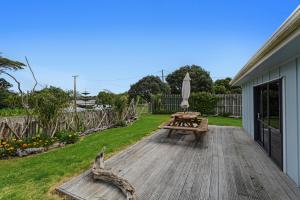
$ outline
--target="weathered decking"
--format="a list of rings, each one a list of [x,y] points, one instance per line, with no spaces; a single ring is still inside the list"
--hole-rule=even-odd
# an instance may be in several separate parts
[[[137,144],[110,159],[106,163],[106,167],[111,167],[115,172],[129,180],[131,184],[135,187],[140,200],[169,200],[218,199],[232,200],[237,199],[276,199],[293,200],[300,199],[300,190],[286,175],[282,173],[259,146],[253,141],[240,128],[209,126],[210,131],[202,135],[200,141],[196,142],[192,135],[184,135],[174,134],[171,138],[167,138],[167,131],[161,130],[157,133],[143,140]],[[93,181],[89,173],[87,172],[74,178],[58,188],[59,191],[77,199],[125,199],[121,192],[114,187],[100,182]]]

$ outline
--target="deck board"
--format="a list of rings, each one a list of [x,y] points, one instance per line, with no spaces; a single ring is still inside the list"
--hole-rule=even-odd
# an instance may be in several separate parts
[[[209,126],[209,132],[202,134],[199,141],[195,141],[193,135],[174,134],[168,139],[166,130],[161,130],[151,136],[146,138],[106,161],[106,165],[121,176],[127,179],[136,189],[138,198],[142,200],[178,200],[185,199],[189,200],[202,199],[208,199],[213,200],[217,199],[230,200],[238,199],[257,200],[265,200],[276,199],[293,200],[300,199],[300,191],[287,175],[281,172],[261,148],[254,141],[249,138],[241,128],[233,127],[227,127]],[[101,182],[92,180],[89,170],[58,187],[58,191],[76,199],[85,200],[94,200],[105,199],[109,200],[126,199],[118,189],[111,185]]]

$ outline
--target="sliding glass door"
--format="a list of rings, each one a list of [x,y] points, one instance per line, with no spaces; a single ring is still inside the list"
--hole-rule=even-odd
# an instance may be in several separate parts
[[[278,166],[282,169],[282,122],[282,99],[281,79],[274,81],[261,85],[254,88],[254,102],[255,124],[255,139],[265,150],[268,154]]]

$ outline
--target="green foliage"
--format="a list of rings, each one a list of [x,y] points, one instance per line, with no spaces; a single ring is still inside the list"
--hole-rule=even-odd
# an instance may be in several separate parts
[[[59,88],[53,87],[49,87],[37,92],[32,95],[30,100],[30,104],[33,109],[34,113],[37,117],[41,124],[43,128],[44,133],[46,133],[51,134],[48,132],[53,124],[55,124],[58,118],[61,114],[64,108],[68,107],[68,102],[69,98],[66,92]]]
[[[153,95],[161,93],[169,93],[170,89],[168,85],[160,80],[160,78],[156,76],[147,76],[143,78],[136,83],[132,85],[131,86],[128,92],[129,96],[129,99],[135,98],[133,99],[136,99],[138,95],[139,96],[147,102],[150,102],[151,98],[151,95]]]
[[[214,109],[217,103],[218,99],[216,96],[210,93],[204,92],[200,92],[196,93],[193,93],[191,96],[191,102],[190,109],[193,109],[191,110],[201,112],[201,114],[205,114],[206,115],[210,114],[214,114]]]
[[[12,84],[8,82],[3,78],[0,78],[0,89],[7,89],[13,86],[12,85]]]
[[[58,140],[57,139],[56,137],[51,138],[49,135],[44,134],[40,135],[40,134],[29,138],[24,141],[26,145],[27,142],[27,148],[36,147],[36,148],[39,147],[47,147],[51,145]]]
[[[213,90],[215,94],[240,94],[241,92],[241,87],[239,86],[231,86],[230,84],[231,78],[228,77],[224,79],[219,79],[214,82]]]
[[[165,95],[157,94],[159,95],[154,95],[153,94],[151,103],[152,108],[152,112],[156,114],[163,114],[172,113],[180,111],[183,111],[181,107],[180,106],[182,99],[180,95]],[[218,99],[215,95],[207,92],[198,92],[196,93],[192,93],[189,99],[189,102],[190,106],[188,110],[201,112],[201,114],[206,114],[204,115],[212,114],[214,113],[214,109],[217,103]]]
[[[115,97],[117,96],[113,93],[105,91],[102,91],[98,93],[96,103],[99,105],[113,105]]]
[[[191,80],[191,92],[203,92],[201,91],[210,92],[212,91],[213,82],[208,71],[204,70],[202,67],[195,65],[188,65],[181,67],[173,72],[167,76],[166,80],[168,83],[171,89],[171,93],[174,94],[180,94],[181,92],[182,82],[187,72],[189,73]]]
[[[123,120],[119,120],[115,123],[115,127],[125,127],[127,125],[125,121]]]
[[[156,95],[152,95],[151,98],[151,102],[152,112],[156,114],[165,114],[166,112],[164,110],[162,102],[162,94],[158,94]]]
[[[23,108],[22,104],[22,100],[20,95],[16,93],[11,93],[6,97],[5,102],[8,106],[10,108],[18,108],[22,109]]]
[[[221,85],[214,85],[213,88],[214,93],[217,94],[227,94],[228,92],[225,86]]]
[[[18,108],[2,108],[4,109],[0,109],[0,117],[18,116],[21,116],[26,114],[26,110]]]
[[[128,102],[128,98],[127,95],[116,95],[116,98],[115,96],[113,106],[114,110],[118,113],[118,120],[121,121],[125,110],[127,106]]]
[[[8,75],[7,70],[15,70],[24,69],[22,68],[26,65],[20,62],[11,60],[7,58],[0,56],[0,75],[3,74],[4,74]],[[0,78],[0,90],[5,89],[3,90],[7,90],[10,86],[11,87],[13,86],[3,78]],[[1,97],[1,92],[0,95]]]
[[[74,133],[65,131],[64,132],[60,132],[56,134],[56,136],[61,143],[72,144],[78,141],[79,139],[79,135],[78,133]]]
[[[228,117],[232,115],[233,114],[229,112],[225,112],[219,115],[223,117]]]
[[[7,58],[1,57],[0,55],[0,70],[6,70],[4,69],[13,70],[24,69],[22,68],[26,65],[18,61],[14,61]]]
[[[7,101],[7,99],[11,92],[10,92],[6,89],[2,88],[1,90],[0,88],[0,110],[1,108],[5,108],[9,107],[9,105]]]

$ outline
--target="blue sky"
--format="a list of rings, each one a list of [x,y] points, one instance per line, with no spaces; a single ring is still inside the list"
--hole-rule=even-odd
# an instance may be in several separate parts
[[[24,56],[27,56],[41,86],[48,85],[58,86],[65,89],[72,89],[73,80],[72,75],[79,75],[78,82],[79,91],[87,90],[94,94],[104,89],[108,89],[114,92],[123,92],[129,89],[130,85],[145,75],[160,75],[160,70],[164,69],[167,74],[185,64],[197,64],[209,71],[214,79],[233,76],[291,13],[300,2],[296,0],[229,0],[225,1],[199,0],[150,0],[146,1],[138,0],[50,0],[46,1],[30,0],[23,1],[17,0],[1,0],[1,13],[0,50],[3,56],[25,62]],[[24,90],[32,88],[33,82],[28,69],[15,73],[22,82]]]

